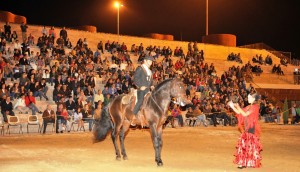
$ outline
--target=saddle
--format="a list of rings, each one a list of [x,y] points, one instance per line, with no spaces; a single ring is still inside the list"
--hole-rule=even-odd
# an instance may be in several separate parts
[[[149,98],[151,94],[150,92],[146,94],[144,98],[143,103],[140,109],[141,109],[138,113],[138,117],[137,119],[135,115],[133,115],[131,126],[141,125],[142,129],[145,126],[147,126],[147,123],[142,110],[145,106],[145,102],[147,102],[148,98]],[[131,110],[132,112],[134,107],[137,102],[137,90],[132,88],[131,88],[130,92],[127,95],[123,96],[122,101],[121,99],[122,104],[126,105],[131,103]],[[133,101],[134,99],[134,103]]]
[[[122,104],[127,104],[132,103],[132,98],[136,97],[135,98],[135,102],[134,105],[135,105],[137,101],[136,96],[137,98],[137,90],[132,88],[131,88],[129,93],[122,97],[122,101],[121,99]]]

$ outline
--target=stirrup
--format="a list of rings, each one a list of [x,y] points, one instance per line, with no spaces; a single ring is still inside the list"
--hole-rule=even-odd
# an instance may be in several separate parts
[[[143,118],[142,120],[141,114],[136,114],[138,115],[134,115],[134,116],[133,120],[132,120],[130,125],[133,126],[141,125],[139,126],[143,127],[145,126],[144,123]]]

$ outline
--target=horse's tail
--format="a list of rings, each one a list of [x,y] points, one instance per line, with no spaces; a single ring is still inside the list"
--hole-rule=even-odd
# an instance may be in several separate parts
[[[100,119],[95,121],[94,127],[93,129],[94,139],[94,143],[98,142],[103,141],[111,130],[112,130],[113,126],[109,112],[109,106],[107,106],[103,108],[101,113],[101,117]]]

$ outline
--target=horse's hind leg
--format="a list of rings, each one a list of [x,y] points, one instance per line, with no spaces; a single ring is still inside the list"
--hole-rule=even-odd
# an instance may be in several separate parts
[[[130,122],[124,121],[122,128],[121,128],[119,136],[121,148],[121,152],[124,160],[127,160],[128,159],[125,148],[124,141],[126,136],[126,132],[128,131],[130,124]]]
[[[117,138],[119,134],[120,129],[116,127],[115,127],[112,132],[111,135],[112,140],[115,148],[116,158],[116,160],[121,160],[121,157],[117,141]]]
[[[161,127],[158,129],[156,129],[156,125],[152,125],[154,124],[150,125],[151,134],[152,138],[153,145],[155,150],[155,160],[158,166],[163,166],[163,163],[161,159],[162,142],[162,127]]]

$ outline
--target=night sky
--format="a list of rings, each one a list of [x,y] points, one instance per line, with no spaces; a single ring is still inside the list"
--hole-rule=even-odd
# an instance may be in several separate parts
[[[209,0],[209,34],[225,33],[237,35],[237,46],[242,45],[263,42],[277,50],[283,51],[292,52],[292,57],[300,57],[300,50],[299,46],[300,38],[300,30],[299,17],[300,6],[296,4],[298,1],[286,0],[275,1],[273,0]],[[205,33],[205,0],[122,0],[123,6],[120,10],[120,34],[125,35],[142,36],[148,33],[157,33],[174,35],[175,40],[192,41],[196,41],[201,42],[201,38]],[[114,0],[51,0],[47,1],[41,0],[0,0],[0,10],[9,11],[15,14],[25,16],[29,24],[62,26],[71,27],[83,25],[93,25],[97,27],[98,32],[113,33],[117,33],[117,9],[113,7]]]

